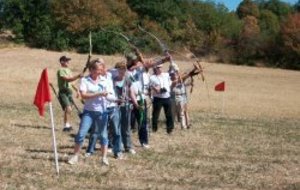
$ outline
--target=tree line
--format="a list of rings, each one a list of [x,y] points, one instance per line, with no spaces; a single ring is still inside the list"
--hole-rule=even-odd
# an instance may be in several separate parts
[[[114,32],[121,32],[127,35],[135,45],[147,53],[160,51],[156,42],[138,30],[138,24],[155,34],[167,44],[169,48],[181,51],[185,46],[199,56],[215,55],[219,62],[246,65],[256,65],[261,64],[265,66],[299,70],[300,66],[300,0],[293,5],[279,0],[243,0],[239,5],[236,11],[231,11],[223,5],[213,1],[187,0],[65,0],[0,0],[0,31],[10,30],[14,35],[13,41],[17,43],[24,43],[31,47],[42,48],[54,50],[74,50],[84,53],[89,51],[89,42],[88,33],[92,31],[93,47],[93,52],[103,54],[111,54],[124,52],[128,47],[127,42]]]

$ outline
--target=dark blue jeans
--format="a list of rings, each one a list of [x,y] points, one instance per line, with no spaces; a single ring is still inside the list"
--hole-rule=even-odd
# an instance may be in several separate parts
[[[134,114],[135,115],[134,120],[136,120],[138,124],[138,134],[139,140],[141,144],[148,144],[149,142],[148,135],[148,131],[147,114],[148,110],[147,109],[147,103],[148,102],[144,101],[144,108],[143,110],[139,110],[135,108],[133,109],[132,114]]]
[[[121,117],[121,132],[122,140],[124,147],[125,151],[127,151],[132,148],[131,133],[130,121],[132,108],[130,107],[132,106],[128,105],[126,106],[122,106],[120,107]]]

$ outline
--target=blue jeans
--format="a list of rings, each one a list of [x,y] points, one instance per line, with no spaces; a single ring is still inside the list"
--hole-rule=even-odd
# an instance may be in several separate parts
[[[94,126],[95,124],[95,129],[93,134],[91,135],[96,137],[95,142],[96,144],[97,137],[100,136],[101,144],[102,145],[106,145],[108,144],[107,125],[107,113],[100,113],[102,112],[84,110],[82,114],[82,118],[81,118],[79,130],[75,138],[75,143],[81,145],[82,145],[86,135],[93,124]]]
[[[117,155],[117,153],[121,152],[121,142],[122,144],[121,131],[120,115],[120,111],[119,107],[115,106],[117,107],[111,107],[107,108],[108,116],[108,126],[109,134],[111,131],[111,136],[109,136],[109,144],[111,144],[112,145],[114,154]]]
[[[130,118],[131,120],[131,109],[129,105],[125,106],[121,106],[120,108],[121,118],[121,132],[122,140],[124,147],[125,151],[127,151],[132,148],[131,135]]]

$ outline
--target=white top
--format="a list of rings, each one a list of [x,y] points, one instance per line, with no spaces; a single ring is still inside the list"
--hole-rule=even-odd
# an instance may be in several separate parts
[[[148,96],[151,94],[149,94],[150,90],[149,92],[150,84],[150,74],[145,72],[143,72],[143,90],[144,94]]]
[[[91,77],[90,76],[86,76],[81,79],[80,84],[79,90],[82,92],[89,93],[94,93],[99,92],[106,91],[107,85],[107,83],[103,81],[101,81],[99,77],[97,81],[93,81]],[[90,111],[97,111],[102,112],[106,111],[107,103],[106,97],[98,96],[97,97],[91,98],[85,100],[84,109]]]
[[[138,101],[140,100],[142,99],[140,98],[145,99],[144,93],[142,91],[142,86],[140,82],[133,82],[130,88],[131,88],[131,90],[135,93],[136,97],[136,98]]]
[[[107,102],[107,107],[113,107],[118,105],[115,102],[116,99],[117,101],[116,93],[115,93],[113,81],[112,74],[111,72],[106,72],[108,73],[104,76],[100,76],[100,84],[105,85],[106,83],[106,90],[108,94],[106,98]]]
[[[159,75],[154,75],[150,76],[150,86],[153,87],[157,87],[164,88],[168,91],[164,93],[156,93],[154,90],[153,93],[153,97],[162,98],[169,98],[170,96],[170,87],[172,82],[171,81],[170,77],[168,73],[162,73]]]

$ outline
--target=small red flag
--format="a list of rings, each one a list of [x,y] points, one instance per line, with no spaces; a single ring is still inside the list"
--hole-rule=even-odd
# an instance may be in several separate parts
[[[224,81],[220,83],[218,83],[215,87],[215,91],[225,91],[225,81]]]
[[[34,100],[34,105],[36,105],[39,111],[40,116],[44,116],[44,104],[51,101],[51,96],[49,87],[48,76],[47,68],[45,68],[42,73],[41,76],[40,80],[38,84]]]

